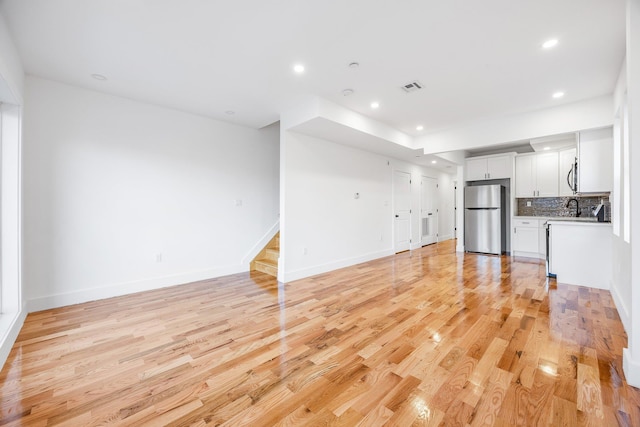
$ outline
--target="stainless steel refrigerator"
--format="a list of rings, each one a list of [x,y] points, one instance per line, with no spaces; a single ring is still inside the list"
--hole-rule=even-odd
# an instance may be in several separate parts
[[[505,223],[506,215],[504,207],[505,201],[505,188],[500,185],[465,186],[465,200],[464,231],[465,251],[495,254],[503,254],[506,249],[506,236]]]

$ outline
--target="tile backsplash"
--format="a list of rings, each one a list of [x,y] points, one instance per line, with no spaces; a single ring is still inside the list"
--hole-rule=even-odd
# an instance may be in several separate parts
[[[611,221],[611,208],[608,194],[604,196],[586,196],[564,197],[536,198],[516,198],[516,215],[521,216],[563,217],[570,217],[575,216],[575,204],[573,201],[568,208],[567,203],[570,199],[574,198],[578,200],[581,217],[587,217],[592,215],[591,211],[603,201],[605,210],[605,221]],[[527,206],[527,202],[531,202],[531,206]]]

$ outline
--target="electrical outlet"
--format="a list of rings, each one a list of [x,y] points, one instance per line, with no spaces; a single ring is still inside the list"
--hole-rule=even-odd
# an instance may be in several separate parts
[[[527,207],[531,207],[532,206],[532,202],[531,201],[527,201],[526,204]]]
[[[162,253],[158,253],[157,255],[156,253],[156,261],[157,263],[161,263],[162,261],[163,256]]]

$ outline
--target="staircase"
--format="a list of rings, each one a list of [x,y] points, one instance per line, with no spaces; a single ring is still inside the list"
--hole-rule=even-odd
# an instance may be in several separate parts
[[[279,251],[279,231],[250,263],[250,270],[252,271],[256,270],[268,274],[277,278]]]

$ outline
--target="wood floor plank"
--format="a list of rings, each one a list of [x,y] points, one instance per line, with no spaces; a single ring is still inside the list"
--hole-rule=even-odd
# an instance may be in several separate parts
[[[48,426],[53,425],[274,426],[327,425],[414,426],[431,425],[492,426],[532,425],[577,426],[640,425],[640,391],[626,384],[622,368],[622,349],[628,343],[609,291],[566,285],[546,278],[543,262],[524,258],[456,253],[454,240],[285,284],[263,273],[245,273],[29,314],[1,373],[0,425]]]

